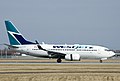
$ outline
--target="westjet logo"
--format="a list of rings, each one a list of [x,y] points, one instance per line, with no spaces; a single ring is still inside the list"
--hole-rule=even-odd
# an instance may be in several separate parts
[[[82,48],[90,48],[90,49],[94,47],[82,46],[74,46],[70,45],[72,46],[69,45],[67,46],[53,46],[53,48],[71,48],[75,49]]]

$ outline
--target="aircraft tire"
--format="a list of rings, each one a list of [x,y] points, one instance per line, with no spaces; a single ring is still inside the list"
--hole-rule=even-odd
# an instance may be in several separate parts
[[[102,63],[102,60],[100,60],[100,63]]]
[[[61,58],[58,58],[57,61],[57,63],[61,63],[62,62]]]

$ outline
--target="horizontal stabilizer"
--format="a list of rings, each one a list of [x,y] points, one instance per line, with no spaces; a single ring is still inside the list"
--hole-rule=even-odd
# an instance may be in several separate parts
[[[3,44],[11,48],[19,48],[19,47],[7,44]]]

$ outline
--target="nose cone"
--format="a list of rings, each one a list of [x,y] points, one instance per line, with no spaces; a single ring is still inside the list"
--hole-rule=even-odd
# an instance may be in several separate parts
[[[115,54],[115,53],[111,51],[110,53],[110,57],[114,56]]]

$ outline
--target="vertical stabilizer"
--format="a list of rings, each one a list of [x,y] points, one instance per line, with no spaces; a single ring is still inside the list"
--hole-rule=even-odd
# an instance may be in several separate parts
[[[5,21],[5,23],[8,35],[9,39],[11,45],[18,45],[31,44],[36,44],[25,39],[23,35],[22,35],[11,21]]]

